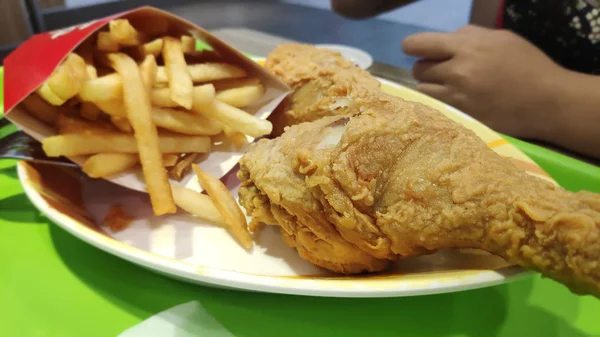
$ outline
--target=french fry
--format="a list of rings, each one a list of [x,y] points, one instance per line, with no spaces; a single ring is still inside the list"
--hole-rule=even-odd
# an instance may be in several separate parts
[[[242,133],[231,128],[227,126],[223,126],[223,131],[225,135],[237,149],[241,148],[248,143],[247,137]]]
[[[135,46],[143,44],[148,38],[142,33],[137,31],[130,23],[127,19],[118,19],[110,21],[109,26],[109,30],[111,39],[120,45],[125,46]]]
[[[204,63],[202,64],[192,64],[187,66],[188,71],[192,80],[194,83],[203,82],[207,82],[219,80],[246,77],[247,73],[244,69],[227,63]],[[168,82],[169,79],[165,67],[158,66],[157,79],[156,78],[157,83],[163,83]]]
[[[38,92],[45,100],[54,105],[62,105],[68,100],[76,96],[80,90],[87,78],[86,64],[82,58],[76,54],[70,53],[63,62],[52,74],[49,79],[43,83]]]
[[[162,151],[160,145],[156,128],[151,118],[152,114],[150,100],[145,88],[137,64],[128,56],[120,52],[108,55],[115,69],[123,78],[123,91],[124,105],[129,120],[133,127],[136,140],[139,148],[140,158],[145,180],[155,215],[159,215],[176,212],[176,208],[168,181],[167,175],[162,164]]]
[[[82,169],[89,177],[96,178],[102,178],[111,176],[116,174],[121,173],[134,167],[139,163],[139,157],[137,154],[121,153],[100,153],[89,157],[84,164]],[[179,156],[175,154],[165,154],[163,157],[163,165],[166,167],[172,167],[177,163]]]
[[[97,69],[92,65],[86,65],[86,69],[87,77],[88,80],[93,80],[98,78],[98,76]]]
[[[216,93],[216,99],[222,102],[238,108],[242,108],[252,104],[258,100],[262,97],[264,93],[264,89],[262,85],[258,83],[258,85],[247,86],[236,88],[227,89]]]
[[[175,154],[164,154],[163,157],[163,165],[166,167],[172,167],[177,164],[177,163],[179,160],[179,155]]]
[[[225,79],[211,82],[214,86],[216,91],[221,91],[229,89],[257,85],[261,84],[260,79],[256,78],[236,78],[232,79]]]
[[[50,87],[55,94],[61,98],[67,100],[77,95],[84,82],[87,78],[87,74],[86,65],[83,59],[76,54],[70,53],[65,60],[51,76],[48,81]]]
[[[187,109],[191,109],[192,105],[192,95],[193,85],[188,68],[185,61],[180,40],[170,37],[164,37],[164,44],[162,53],[165,66],[164,68],[167,76],[172,100],[181,106]]]
[[[122,103],[122,100],[109,100],[105,101],[95,101],[95,104],[105,113],[111,116],[123,118],[126,118],[126,111]]]
[[[182,49],[185,54],[192,54],[196,52],[196,41],[193,37],[185,35],[184,34],[181,38]]]
[[[93,121],[97,120],[102,113],[102,112],[98,106],[91,102],[81,102],[80,109],[80,115],[84,118]]]
[[[123,51],[132,57],[137,60],[143,60],[146,56],[151,55],[157,57],[161,55],[163,46],[163,38],[158,38],[148,42],[141,45],[129,47],[124,48]]]
[[[185,112],[172,109],[160,108],[151,108],[151,114],[153,123],[160,127],[184,134],[195,135],[215,135],[221,132],[221,126],[213,120],[208,119],[203,116],[196,115]],[[120,130],[124,132],[133,132],[130,125],[125,117],[126,113],[122,103],[119,101],[110,100],[112,101],[100,101],[96,103],[100,109],[109,115],[112,123]],[[203,100],[203,98],[198,99]]]
[[[188,172],[191,167],[191,165],[196,159],[199,153],[187,153],[176,165],[169,170],[169,174],[171,178],[177,181],[181,181],[184,175]]]
[[[91,156],[86,160],[82,168],[83,172],[87,174],[89,177],[96,178],[102,178],[114,175],[123,172],[136,166],[139,162],[139,157],[137,154],[121,153],[100,153]]]
[[[216,122],[199,115],[196,115],[185,112],[172,109],[160,108],[153,107],[152,110],[152,118],[154,123],[159,127],[179,133],[190,135],[215,135],[221,132],[221,126]]]
[[[147,55],[139,67],[141,76],[145,86],[146,92],[149,96],[156,78],[157,68],[156,58],[152,55]]]
[[[42,141],[43,149],[49,157],[87,155],[101,153],[139,153],[138,147],[134,136],[130,134],[63,134],[46,138]],[[205,153],[209,151],[211,147],[210,138],[199,136],[161,136],[158,145],[160,151],[165,154],[174,153]],[[162,154],[158,161],[164,171],[162,164]]]
[[[225,185],[218,179],[209,175],[201,170],[196,164],[192,164],[192,168],[197,176],[201,186],[205,190],[223,218],[228,228],[241,244],[244,248],[249,249],[253,246],[252,238],[248,230],[246,218],[239,205]]]
[[[117,52],[119,49],[119,45],[113,38],[110,32],[99,32],[97,36],[97,43],[96,47],[99,51],[106,52]]]
[[[46,124],[51,125],[55,125],[59,115],[65,113],[65,107],[58,107],[51,104],[41,98],[41,97],[34,93],[30,95],[22,102],[25,107],[29,113]]]
[[[96,79],[89,80],[84,83],[79,94],[80,99],[84,101],[91,102],[111,101],[116,100],[122,100],[123,90],[123,84],[121,76],[117,73],[113,73],[108,75],[100,77]],[[139,68],[144,82],[154,83],[157,70],[156,60],[153,56],[148,55],[141,64]],[[109,110],[114,111],[114,108]],[[148,87],[147,83],[145,87]]]
[[[48,83],[49,82],[44,82],[36,91],[37,94],[41,97],[47,102],[55,106],[60,106],[62,105],[67,101],[59,97],[53,92]]]
[[[214,87],[210,84],[201,85],[193,87],[192,92],[192,105],[197,104],[203,105],[212,102],[215,98],[215,92]],[[152,90],[151,97],[151,102],[153,106],[169,108],[176,107],[179,105],[171,99],[171,93],[169,88],[162,88],[156,89],[156,88]]]
[[[156,57],[160,55],[161,55],[163,47],[164,42],[162,38],[158,38],[156,39],[151,41],[144,44],[142,47],[145,56],[146,55],[152,55]]]
[[[210,104],[199,106],[194,105],[192,111],[207,117],[218,121],[224,125],[255,138],[270,134],[272,131],[272,124],[267,120],[263,120],[249,114],[244,111],[217,100],[215,100]]]
[[[127,118],[114,116],[110,116],[110,120],[113,125],[119,130],[125,133],[132,133],[133,131],[132,125],[130,123]]]
[[[187,212],[193,215],[219,225],[224,226],[224,220],[211,198],[203,194],[176,184],[171,184],[174,198],[176,205]]]
[[[84,101],[94,102],[98,103],[104,101],[118,101],[122,100],[122,83],[119,74],[110,74],[95,80],[87,81],[84,85],[80,94],[80,98]],[[151,93],[151,99],[152,105],[159,107],[178,107],[179,105],[171,99],[171,92],[169,88],[154,88]],[[198,104],[206,104],[212,101],[215,97],[215,92],[214,87],[210,84],[206,84],[193,87],[192,92],[192,100]],[[110,111],[116,111],[113,107]]]
[[[84,83],[79,94],[80,99],[84,101],[93,102],[116,100],[122,99],[123,83],[120,74],[115,73],[87,81]]]

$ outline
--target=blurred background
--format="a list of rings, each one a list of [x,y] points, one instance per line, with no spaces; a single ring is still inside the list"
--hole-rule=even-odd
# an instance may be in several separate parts
[[[329,0],[248,0],[244,1],[218,0],[33,0],[0,0],[0,61],[19,44],[35,33],[61,28],[143,5],[150,5],[169,10],[207,29],[243,27],[278,35],[282,37],[310,43],[343,43],[367,50],[375,59],[398,66],[406,66],[406,60],[398,57],[402,37],[412,32],[427,30],[446,31],[455,30],[469,21],[472,0],[422,0],[402,8],[365,21],[354,21],[342,18],[331,12]],[[395,48],[386,48],[381,45],[393,45]]]

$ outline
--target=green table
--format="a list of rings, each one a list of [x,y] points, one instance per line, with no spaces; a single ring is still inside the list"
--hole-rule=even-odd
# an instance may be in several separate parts
[[[575,296],[561,285],[538,276],[500,286],[449,294],[387,299],[329,299],[228,291],[183,283],[158,275],[115,257],[84,243],[53,224],[32,206],[25,195],[16,175],[15,161],[0,161],[0,318],[0,336],[113,336],[161,311],[192,300],[197,300],[226,328],[237,337],[303,336],[600,336],[600,299]],[[507,138],[533,158],[562,185],[572,190],[585,189],[600,192],[600,169],[522,142]]]

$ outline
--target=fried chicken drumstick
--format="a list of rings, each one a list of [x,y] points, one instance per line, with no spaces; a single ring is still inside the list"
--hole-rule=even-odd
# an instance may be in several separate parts
[[[434,109],[387,95],[373,87],[341,82],[353,79],[342,74],[353,69],[337,69],[333,77],[327,69],[330,61],[305,72],[305,86],[322,74],[338,79],[332,87],[346,88],[346,92],[336,91],[337,96],[327,98],[329,88],[311,92],[325,101],[347,98],[342,116],[331,110],[330,116],[290,127],[280,138],[256,142],[240,162],[240,201],[256,223],[279,225],[284,240],[311,263],[341,273],[379,272],[399,258],[423,254],[444,248],[478,248],[505,258],[509,262],[534,270],[565,284],[576,292],[600,296],[600,196],[589,192],[572,193],[526,173],[492,151],[473,132],[450,120]],[[294,45],[288,48],[301,55],[303,48],[316,59],[318,52],[312,47]],[[296,61],[292,54],[287,63],[291,68]],[[297,86],[292,101],[299,99]],[[295,104],[290,109],[297,112]]]
[[[265,64],[266,68],[277,76],[292,88],[293,92],[280,107],[281,111],[273,115],[271,119],[274,125],[273,135],[280,136],[285,127],[303,122],[310,122],[326,116],[339,115],[350,115],[356,111],[349,103],[368,101],[373,97],[380,94],[380,83],[367,72],[357,67],[338,53],[300,44],[287,44],[277,48],[269,54]]]

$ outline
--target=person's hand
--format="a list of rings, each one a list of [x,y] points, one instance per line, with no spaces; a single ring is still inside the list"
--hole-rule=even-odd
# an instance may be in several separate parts
[[[546,132],[551,129],[555,119],[550,108],[557,93],[557,83],[566,71],[551,60],[541,51],[524,39],[508,31],[493,30],[474,26],[467,26],[454,33],[425,33],[409,36],[403,42],[403,48],[406,54],[421,58],[413,67],[413,76],[420,82],[416,88],[422,92],[456,107],[494,129],[518,137],[543,139]]]

